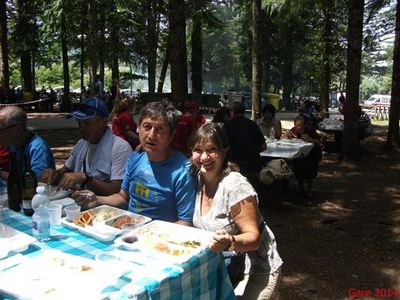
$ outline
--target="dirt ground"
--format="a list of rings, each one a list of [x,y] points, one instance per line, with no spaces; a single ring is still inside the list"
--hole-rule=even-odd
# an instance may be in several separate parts
[[[384,142],[387,126],[374,126],[374,135],[361,143],[362,155],[358,162],[338,161],[336,154],[324,153],[320,166],[319,174],[315,181],[313,197],[308,203],[294,193],[287,193],[283,206],[279,209],[265,208],[263,213],[269,225],[276,235],[279,251],[284,261],[282,280],[279,287],[279,299],[373,299],[377,298],[388,299],[400,299],[400,154],[394,154],[384,149]],[[39,132],[49,143],[54,152],[58,166],[62,165],[79,136],[77,129],[67,130],[43,130]],[[359,297],[370,293],[370,297]]]

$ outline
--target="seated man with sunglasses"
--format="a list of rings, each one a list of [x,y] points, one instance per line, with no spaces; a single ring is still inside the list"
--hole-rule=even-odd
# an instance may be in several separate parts
[[[114,135],[108,125],[109,110],[105,102],[97,98],[87,98],[78,106],[78,110],[71,113],[68,117],[73,117],[78,121],[81,138],[73,149],[72,153],[62,168],[57,170],[51,169],[45,171],[42,177],[44,181],[50,184],[58,184],[59,187],[76,189],[81,188],[87,189],[99,195],[110,195],[119,191],[121,183],[125,173],[125,166],[132,151],[132,149],[128,142],[119,137]]]
[[[39,135],[28,130],[27,125],[27,116],[25,112],[22,108],[15,106],[5,106],[0,111],[0,145],[9,148],[10,154],[9,158],[12,164],[17,167],[21,175],[25,173],[28,169],[33,172],[38,179],[40,179],[44,170],[48,168],[54,168],[55,166],[53,155],[51,149],[44,139],[39,136]]]

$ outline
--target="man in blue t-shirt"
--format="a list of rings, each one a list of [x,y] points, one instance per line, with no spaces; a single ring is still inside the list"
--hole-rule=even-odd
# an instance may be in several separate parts
[[[16,106],[6,106],[0,110],[0,144],[2,144],[9,147],[11,154],[11,159],[16,163],[21,174],[25,172],[29,167],[39,180],[40,179],[43,171],[48,168],[55,168],[55,165],[53,155],[49,146],[38,134],[30,132],[27,128],[27,116],[24,110]]]
[[[173,148],[171,144],[176,125],[176,119],[172,111],[165,109],[161,103],[153,102],[148,104],[142,109],[139,119],[139,134],[141,151],[132,153],[128,161],[124,178],[119,193],[104,197],[96,196],[91,197],[75,195],[77,202],[85,207],[90,208],[100,205],[124,206],[128,203],[129,211],[147,216],[153,219],[179,223],[186,225],[191,225],[194,208],[196,189],[196,182],[190,173],[188,160],[183,154]]]

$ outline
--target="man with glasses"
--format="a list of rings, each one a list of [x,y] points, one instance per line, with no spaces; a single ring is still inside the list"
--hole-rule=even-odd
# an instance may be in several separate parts
[[[40,179],[44,170],[48,168],[54,168],[55,166],[53,155],[49,146],[44,139],[39,136],[39,135],[28,130],[27,125],[27,116],[24,110],[16,106],[5,106],[0,111],[0,144],[9,148],[11,154],[11,158],[18,168],[20,175],[24,173],[26,168],[30,168],[37,178]]]
[[[125,166],[132,149],[128,142],[114,135],[108,125],[109,110],[105,102],[96,98],[88,98],[78,106],[78,110],[71,113],[68,117],[74,117],[79,124],[79,130],[81,138],[74,148],[71,155],[62,168],[57,170],[52,169],[44,170],[43,179],[50,184],[58,184],[59,187],[77,189],[84,188],[100,195],[109,195],[118,192],[125,173]]]

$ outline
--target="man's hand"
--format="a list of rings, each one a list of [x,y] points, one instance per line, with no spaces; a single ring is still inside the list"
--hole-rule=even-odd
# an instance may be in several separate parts
[[[98,206],[98,200],[95,194],[92,192],[88,190],[78,190],[80,191],[75,191],[71,196],[79,206],[80,206],[84,209],[90,209],[95,207]]]
[[[86,174],[83,172],[67,172],[69,173],[65,173],[61,179],[58,184],[58,187],[68,189],[73,189],[80,188],[81,184],[83,184],[86,180]]]
[[[48,184],[55,184],[59,182],[60,180],[60,173],[56,171],[58,170],[52,169],[45,169],[42,173],[41,177],[41,181],[42,181]]]

